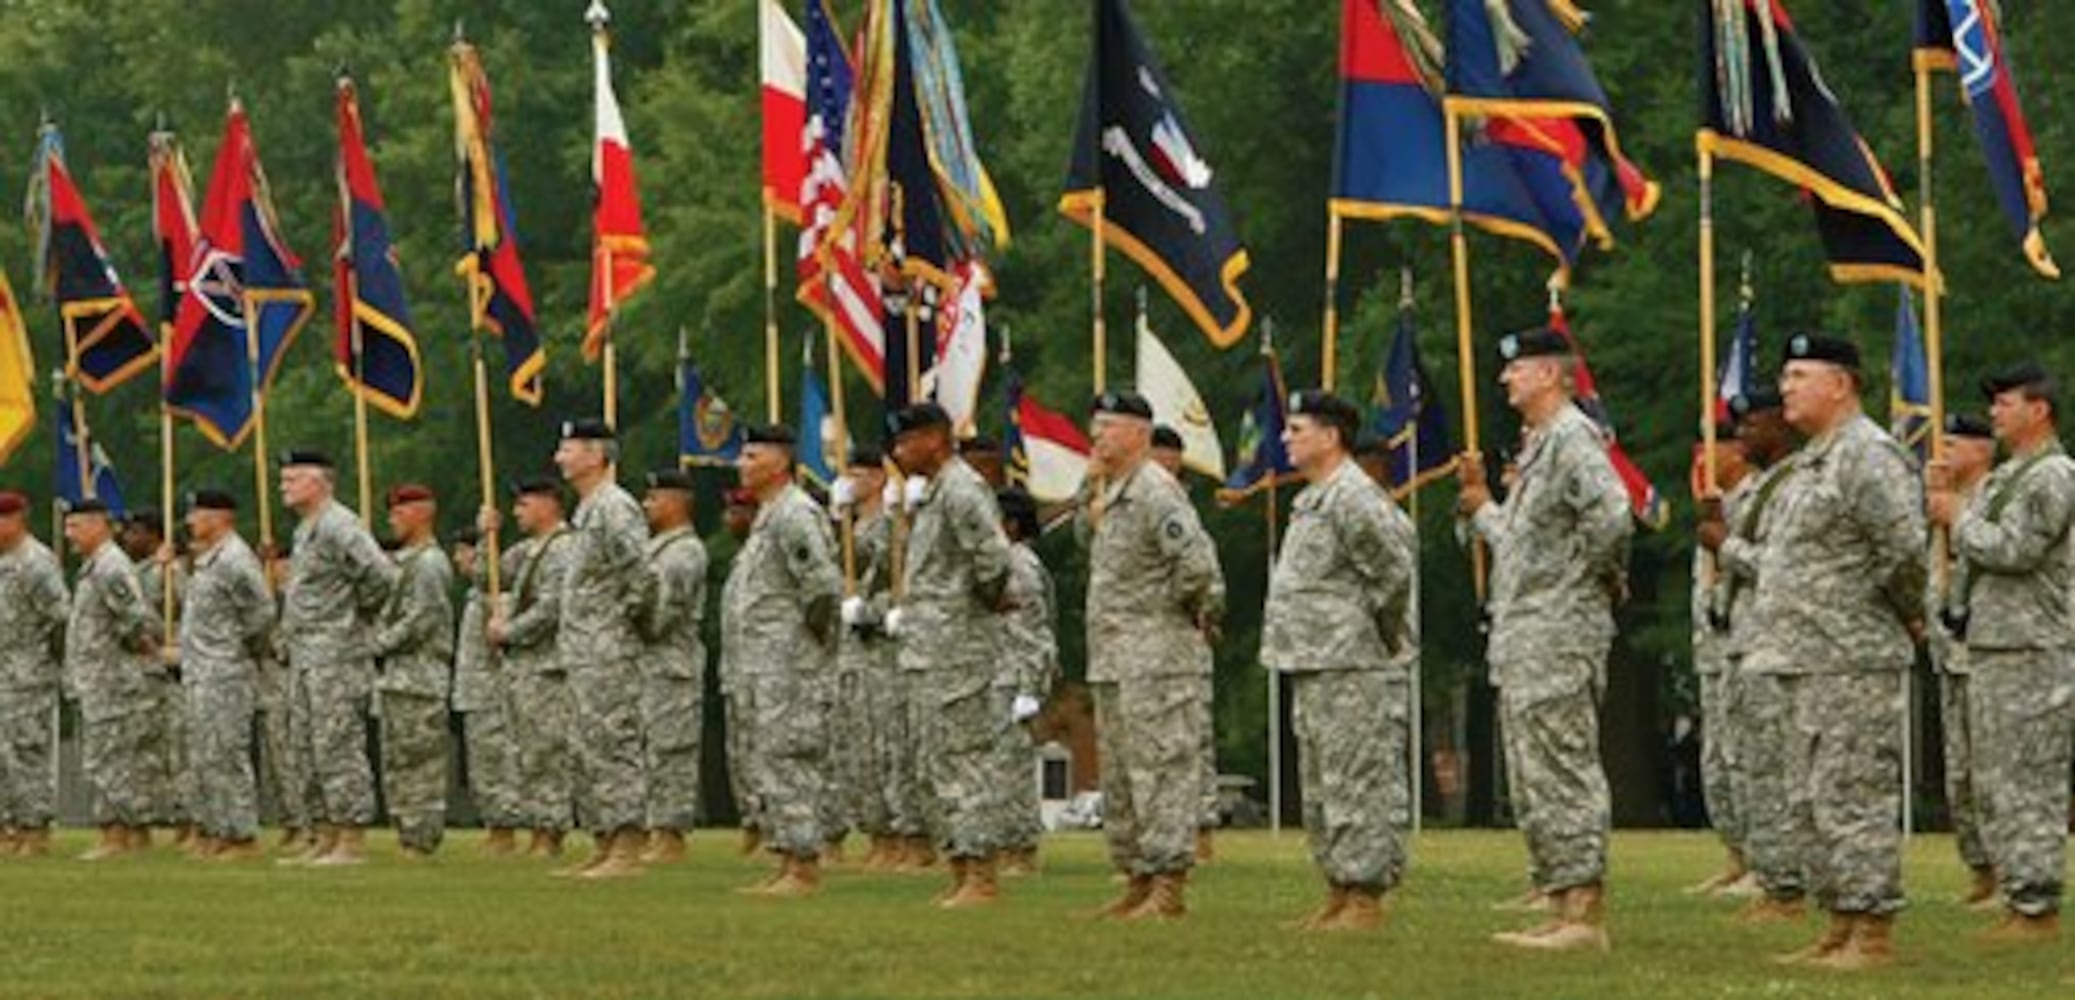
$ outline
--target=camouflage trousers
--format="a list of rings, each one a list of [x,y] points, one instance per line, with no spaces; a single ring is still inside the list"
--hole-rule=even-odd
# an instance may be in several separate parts
[[[1901,879],[1901,733],[1903,702],[1902,673],[1898,671],[1864,673],[1785,675],[1782,684],[1793,704],[1788,743],[1788,803],[1797,837],[1807,846],[1806,861],[1812,897],[1819,906],[1833,913],[1891,914],[1904,907]]]
[[[1408,681],[1402,676],[1374,670],[1325,670],[1292,675],[1293,719],[1302,778],[1304,822],[1313,860],[1328,884],[1383,892],[1398,886],[1406,863],[1406,833],[1411,823],[1408,760]]]
[[[748,784],[749,762],[753,754],[747,705],[738,689],[741,682],[723,686],[724,757],[731,795],[736,805],[741,828],[745,830],[762,830],[761,818],[757,813],[757,804]]]
[[[828,687],[826,678],[777,673],[745,676],[737,685],[738,708],[746,729],[749,756],[745,762],[744,785],[768,850],[798,859],[817,859],[828,837],[822,827],[827,799],[825,770],[827,745]]]
[[[1983,796],[1977,786],[1978,761],[1974,748],[1974,715],[1970,676],[1965,674],[1940,673],[1939,678],[1940,713],[1943,744],[1946,798],[1956,837],[1956,846],[1962,862],[1971,869],[1987,868],[1991,862],[1985,846],[1982,826]]]
[[[1986,842],[2009,907],[2032,917],[2058,911],[2063,892],[2068,818],[2071,748],[2075,748],[2075,651],[2060,650],[1971,651],[1975,749],[1984,804]]]
[[[632,656],[585,664],[570,672],[570,688],[575,711],[571,738],[576,760],[576,800],[579,823],[596,836],[645,828],[648,800],[643,761],[640,667]]]
[[[1092,684],[1104,806],[1104,830],[1114,868],[1135,875],[1155,875],[1185,872],[1193,865],[1195,837],[1201,817],[1201,728],[1206,720],[1200,704],[1202,687],[1199,677],[1176,674]]]
[[[54,741],[53,722],[59,702],[55,687],[0,689],[0,828],[37,829],[49,826],[54,816],[55,786],[51,755]]]
[[[918,744],[922,733],[917,721],[935,704],[936,698],[928,689],[927,672],[901,669],[893,675],[892,700],[899,709],[884,732],[883,781],[892,833],[901,836],[922,836],[930,833],[926,765]]]
[[[1790,811],[1790,751],[1793,740],[1793,703],[1782,675],[1749,671],[1732,664],[1729,713],[1736,721],[1732,798],[1741,805],[1742,842],[1746,863],[1767,895],[1777,900],[1795,900],[1807,894],[1807,846]]]
[[[947,856],[956,859],[984,858],[1001,849],[1005,838],[999,827],[1004,811],[999,802],[1004,793],[998,764],[1000,749],[1014,728],[1009,695],[993,686],[987,675],[993,665],[983,663],[955,669],[933,669],[922,672],[924,689],[936,695],[913,703],[920,711],[910,719],[911,730],[920,734],[916,751],[923,763],[927,784],[927,828]]]
[[[381,713],[382,789],[387,810],[402,847],[429,853],[438,850],[445,831],[448,727],[446,699],[442,697],[389,691],[379,693]]]
[[[545,832],[565,832],[571,828],[574,812],[574,775],[569,737],[575,709],[567,678],[559,673],[513,672],[507,692],[509,709],[507,716],[517,750],[519,811],[524,827]]]
[[[882,663],[838,674],[837,711],[850,716],[852,729],[845,737],[838,726],[832,734],[831,761],[847,796],[848,817],[859,831],[876,836],[894,833],[894,804],[889,793],[895,742],[907,731],[899,674],[886,664]]]
[[[280,825],[292,829],[305,830],[310,828],[310,818],[303,790],[308,780],[300,771],[290,723],[290,676],[286,669],[269,661],[261,661],[257,677],[258,718],[256,726],[260,745],[258,781],[263,792],[274,801]]]
[[[258,790],[252,755],[257,683],[250,676],[217,679],[187,679],[183,691],[187,717],[188,759],[196,776],[197,794],[191,801],[190,816],[205,835],[227,840],[252,840],[259,830]]]
[[[1737,719],[1731,710],[1736,680],[1728,669],[1698,674],[1702,742],[1700,763],[1703,796],[1710,825],[1729,849],[1742,852],[1744,838],[1742,811],[1736,795],[1737,739]]]
[[[151,825],[162,817],[169,775],[160,692],[156,689],[126,706],[96,712],[82,721],[82,762],[93,792],[93,814],[96,825],[120,824],[134,827]]]
[[[1040,790],[1038,786],[1038,758],[1037,747],[1028,724],[1012,722],[1003,728],[994,755],[996,775],[1000,790],[995,800],[1001,814],[994,825],[1001,840],[999,847],[1010,850],[1036,849],[1043,834]],[[1016,692],[1013,688],[998,688],[995,698],[1007,714],[1012,706]]]
[[[701,677],[650,676],[642,680],[641,705],[642,743],[646,793],[646,824],[649,829],[687,831],[695,827],[699,810],[703,696]]]
[[[476,810],[484,826],[496,829],[515,829],[526,825],[521,806],[518,751],[500,683],[498,693],[484,706],[463,715],[463,747],[468,787]]]
[[[189,706],[181,679],[169,671],[153,675],[153,682],[162,688],[160,722],[164,743],[168,747],[167,760],[169,786],[161,804],[160,822],[169,826],[194,821],[200,791],[190,755]]]
[[[295,758],[294,771],[303,779],[305,807],[313,823],[360,827],[375,821],[375,778],[367,750],[367,723],[370,704],[372,670],[365,661],[295,666],[291,681],[290,732]]]
[[[1610,794],[1599,756],[1599,684],[1587,679],[1566,689],[1539,687],[1527,690],[1511,684],[1500,689],[1501,720],[1512,755],[1516,820],[1527,841],[1531,874],[1538,889],[1548,893],[1602,883],[1606,873],[1606,847],[1611,818]],[[1598,657],[1591,653],[1559,652],[1547,654],[1591,661],[1556,673],[1584,678],[1596,678]]]
[[[1215,829],[1222,824],[1215,745],[1213,677],[1207,673],[1199,679],[1198,702],[1201,714],[1199,756],[1202,774],[1202,783],[1198,824],[1201,829]]]

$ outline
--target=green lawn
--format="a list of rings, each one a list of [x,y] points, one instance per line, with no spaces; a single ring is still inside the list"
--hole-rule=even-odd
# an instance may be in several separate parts
[[[1898,968],[1860,977],[1778,969],[1765,956],[1799,945],[1814,928],[1745,929],[1726,922],[1732,904],[1691,899],[1678,892],[1719,860],[1713,840],[1700,834],[1621,834],[1615,841],[1611,955],[1515,955],[1484,938],[1519,921],[1487,905],[1518,890],[1524,852],[1512,833],[1430,832],[1415,847],[1412,876],[1384,933],[1363,937],[1301,935],[1279,927],[1316,900],[1301,833],[1224,835],[1217,863],[1199,874],[1190,920],[1171,926],[1088,924],[1075,916],[1112,894],[1097,839],[1081,834],[1052,840],[1046,875],[1009,884],[1007,904],[988,912],[942,913],[925,905],[938,880],[838,872],[817,900],[782,902],[739,897],[729,890],[755,876],[725,832],[695,837],[693,863],[625,883],[572,885],[543,876],[544,864],[478,858],[472,832],[460,833],[439,862],[406,866],[384,850],[364,869],[323,872],[193,864],[170,853],[96,866],[60,860],[0,863],[0,996],[458,995],[800,997],[1233,997],[1945,997],[2075,996],[2075,971],[2063,946],[2026,953],[1982,949],[1968,935],[1986,920],[1949,902],[1963,881],[1949,838],[1918,837],[1908,862],[1915,907],[1902,919]],[[62,846],[76,852],[86,837],[74,834]]]

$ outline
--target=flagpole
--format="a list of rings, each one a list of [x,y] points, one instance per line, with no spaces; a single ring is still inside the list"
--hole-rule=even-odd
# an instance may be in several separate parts
[[[176,516],[175,489],[175,463],[174,422],[171,410],[164,397],[164,386],[171,376],[171,342],[173,329],[171,324],[161,322],[159,332],[161,384],[159,398],[161,498],[162,516],[167,519],[165,536],[168,540],[174,537],[173,520]],[[173,636],[176,599],[174,592],[174,560],[168,558],[160,565],[162,622],[166,636]]]
[[[1268,686],[1267,756],[1268,760],[1271,834],[1279,835],[1282,828],[1283,805],[1281,735],[1281,672],[1271,669],[1266,671]],[[1279,539],[1278,503],[1274,472],[1272,468],[1267,475],[1266,505],[1267,553],[1268,572],[1272,575],[1276,561]]]
[[[362,527],[373,530],[373,493],[368,421],[364,329],[354,305],[358,303],[357,280],[350,265],[346,275],[350,329],[355,381],[353,386],[355,454],[359,512]]]
[[[1098,394],[1107,389],[1106,374],[1107,338],[1104,310],[1106,271],[1106,190],[1097,188],[1092,203],[1090,266],[1091,270],[1091,297],[1093,356],[1093,390]]]
[[[772,207],[774,192],[766,187],[763,198],[764,282],[767,412],[767,420],[775,424],[781,417],[780,353],[776,295],[777,281],[777,231],[776,216]]]
[[[1920,226],[1924,247],[1924,340],[1930,408],[1929,454],[1933,463],[1945,460],[1942,313],[1943,280],[1939,260],[1934,172],[1935,164],[1935,134],[1931,86],[1932,67],[1921,57],[1914,61],[1919,164]],[[1914,831],[1913,778],[1915,677],[1913,671],[1905,675],[1902,768],[1902,833],[1907,837]],[[1933,571],[1938,592],[1943,596],[1950,588],[1950,533],[1945,527],[1933,527]]]
[[[1714,156],[1704,143],[1696,142],[1697,170],[1699,190],[1699,266],[1700,413],[1703,444],[1703,490],[1705,499],[1715,500],[1720,494],[1716,450],[1715,405],[1719,389],[1716,383],[1717,332],[1715,259],[1716,255],[1713,210],[1713,178]]]
[[[1323,320],[1320,387],[1329,393],[1335,389],[1337,368],[1337,344],[1339,321],[1337,300],[1343,239],[1343,221],[1338,211],[1329,207],[1325,283],[1325,303]]]
[[[1471,293],[1469,249],[1463,211],[1464,186],[1459,117],[1451,101],[1443,101],[1451,223],[1451,246],[1455,283],[1459,378],[1463,413],[1466,453],[1481,460]],[[1486,554],[1483,543],[1472,534],[1473,587],[1480,605],[1485,597],[1486,571]]]
[[[617,375],[615,334],[616,304],[614,300],[612,251],[608,248],[603,250],[605,279],[603,283],[604,309],[603,321],[605,328],[601,356],[603,372],[603,416],[608,426],[617,429],[618,380]]]
[[[828,382],[837,440],[842,451],[832,469],[837,476],[846,475],[849,467],[850,442],[846,411],[843,364],[834,320],[826,315],[822,318],[829,371]],[[857,498],[853,497],[852,503],[843,511],[840,523],[845,597],[855,596],[857,587],[855,516]]]
[[[73,452],[83,498],[92,499],[97,497],[96,478],[93,472],[90,433],[87,426],[84,402],[73,376],[79,369],[76,340],[67,333],[68,359],[67,375],[64,380],[73,431]]]
[[[244,297],[242,304],[247,337],[248,363],[252,380],[251,393],[254,442],[253,453],[256,496],[260,542],[269,559],[273,558],[274,541],[272,502],[269,493],[269,479],[266,452],[265,394],[263,390],[258,326],[250,297]]]
[[[470,293],[472,318],[470,348],[474,387],[474,403],[481,503],[484,508],[493,508],[496,502],[494,456],[493,452],[489,384],[479,328],[475,324],[482,310],[471,278]],[[480,541],[485,560],[486,578],[491,605],[494,609],[501,596],[501,562],[497,528],[492,526]]]
[[[1408,764],[1412,830],[1415,835],[1423,831],[1423,784],[1424,764],[1422,659],[1416,654],[1409,668],[1409,757]],[[1414,543],[1410,608],[1416,635],[1421,631],[1422,604],[1420,588],[1421,572],[1422,534],[1420,530],[1420,489],[1412,488],[1407,495],[1409,513],[1414,529]],[[1416,481],[1421,474],[1420,451],[1420,423],[1424,402],[1423,392],[1412,410],[1413,424],[1409,438],[1409,479]],[[1410,265],[1400,268],[1400,310],[1409,314],[1414,304],[1413,274]],[[1414,380],[1419,380],[1415,364]],[[1407,324],[1408,336],[1413,328]]]

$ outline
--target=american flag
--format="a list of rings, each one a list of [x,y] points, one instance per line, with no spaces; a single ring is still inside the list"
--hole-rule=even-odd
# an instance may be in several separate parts
[[[802,225],[798,249],[799,302],[835,324],[848,351],[876,388],[883,386],[884,352],[883,304],[878,278],[863,263],[855,230],[837,231],[835,225],[848,193],[848,179],[843,163],[846,119],[851,101],[855,73],[826,0],[807,0],[805,15],[807,66],[807,116],[802,138],[807,168],[799,200],[802,207]]]

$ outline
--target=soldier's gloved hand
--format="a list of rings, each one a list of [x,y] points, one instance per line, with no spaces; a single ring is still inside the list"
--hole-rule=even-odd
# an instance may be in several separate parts
[[[867,603],[863,597],[857,596],[852,596],[845,599],[841,606],[841,620],[847,626],[855,628],[864,624],[867,610]]]
[[[903,631],[904,615],[901,608],[893,608],[887,612],[883,619],[882,626],[883,631],[890,637],[899,637]]]
[[[1017,694],[1012,703],[1012,720],[1017,723],[1024,723],[1035,717],[1042,711],[1042,703],[1034,696],[1027,694]]]
[[[889,479],[882,489],[881,498],[882,506],[889,511],[898,507],[902,497],[901,487],[895,482]]]
[[[847,477],[835,479],[830,491],[830,502],[832,510],[840,514],[847,511],[855,505],[857,498],[856,482]]]
[[[928,480],[919,476],[909,476],[905,481],[905,501],[907,509],[912,512],[921,506],[928,487]]]
[[[165,645],[159,649],[159,661],[161,665],[169,668],[178,666],[180,659],[180,653],[177,645]]]

